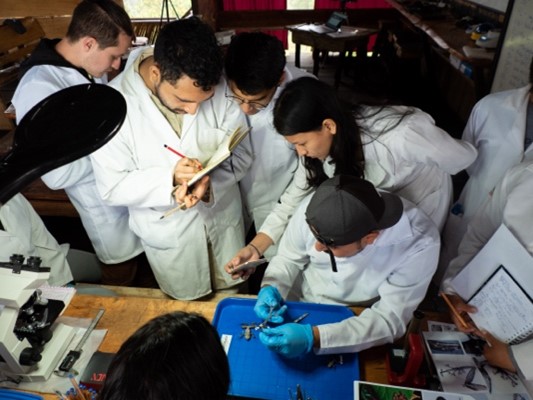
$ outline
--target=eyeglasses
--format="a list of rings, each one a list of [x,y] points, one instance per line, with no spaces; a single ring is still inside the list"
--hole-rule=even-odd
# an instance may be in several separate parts
[[[255,101],[249,101],[233,95],[229,95],[226,87],[225,96],[226,98],[240,106],[240,105],[245,104],[246,104],[251,107],[258,111],[262,111],[268,107],[270,100],[267,104],[263,104]]]
[[[335,256],[330,248],[335,246],[334,240],[330,238],[331,239],[327,239],[321,235],[318,231],[312,224],[307,221],[310,228],[313,234],[317,241],[324,245],[327,249],[326,251],[329,255],[330,256],[330,260],[333,272],[338,272],[336,264]]]

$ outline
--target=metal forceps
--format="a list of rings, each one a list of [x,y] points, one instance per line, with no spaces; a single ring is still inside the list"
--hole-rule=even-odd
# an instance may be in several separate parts
[[[262,330],[267,327],[267,324],[270,320],[272,316],[274,310],[274,306],[270,306],[269,313],[267,317],[259,324],[255,327],[255,330]]]

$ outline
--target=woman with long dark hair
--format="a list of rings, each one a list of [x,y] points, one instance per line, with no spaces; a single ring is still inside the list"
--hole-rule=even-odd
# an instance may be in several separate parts
[[[278,132],[293,145],[301,159],[301,163],[292,182],[280,199],[280,203],[273,210],[249,245],[239,251],[226,267],[227,272],[231,271],[230,266],[257,258],[274,242],[279,240],[295,208],[306,195],[329,177],[342,174],[361,177],[373,183],[377,188],[397,194],[419,206],[442,230],[452,199],[452,189],[451,175],[461,171],[473,162],[478,153],[471,144],[453,138],[437,126],[431,116],[416,108],[403,106],[359,106],[352,110],[347,109],[340,102],[331,86],[311,78],[300,78],[288,84],[276,103],[274,113],[274,124]]]

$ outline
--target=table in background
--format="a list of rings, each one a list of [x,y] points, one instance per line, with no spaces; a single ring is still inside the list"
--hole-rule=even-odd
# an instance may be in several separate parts
[[[301,44],[313,47],[313,75],[318,76],[320,57],[320,53],[323,51],[339,52],[339,59],[335,74],[335,88],[339,86],[347,52],[356,51],[358,61],[361,61],[366,57],[368,42],[371,35],[375,34],[379,31],[375,29],[362,28],[347,26],[343,26],[339,32],[329,33],[317,33],[311,30],[309,24],[295,25],[285,27],[292,33],[292,40],[295,45],[295,66],[300,68],[300,62]]]
[[[475,92],[478,100],[489,92],[488,74],[493,62],[493,59],[478,58],[468,57],[463,50],[463,46],[476,47],[475,42],[465,31],[465,27],[460,27],[456,24],[457,20],[449,11],[443,11],[443,18],[429,19],[424,19],[411,13],[405,5],[396,0],[386,0],[390,5],[402,14],[406,21],[410,24],[426,34],[429,39],[443,51],[448,53],[450,57],[450,62],[455,61],[455,63],[465,62],[472,66],[472,79],[475,85]]]

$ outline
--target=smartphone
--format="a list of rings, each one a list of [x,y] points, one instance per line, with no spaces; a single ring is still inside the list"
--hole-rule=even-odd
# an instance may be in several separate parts
[[[250,269],[254,269],[258,266],[263,264],[267,262],[267,260],[263,258],[262,259],[251,261],[246,262],[235,267],[233,269],[231,272],[232,274]]]

